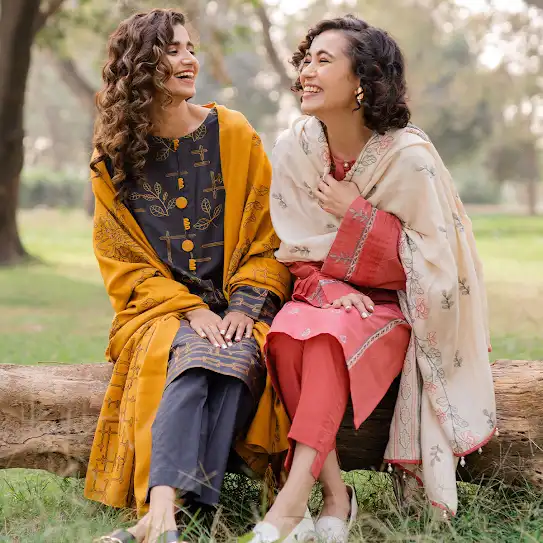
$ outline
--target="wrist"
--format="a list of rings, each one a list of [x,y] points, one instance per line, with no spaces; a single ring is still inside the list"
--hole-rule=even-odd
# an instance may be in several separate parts
[[[228,314],[232,313],[236,313],[244,316],[252,320],[255,320],[246,313],[240,310],[236,309],[228,309],[227,312]]]
[[[190,310],[184,313],[185,318],[189,321],[203,312],[206,312],[210,310],[207,308],[195,308],[197,309]]]

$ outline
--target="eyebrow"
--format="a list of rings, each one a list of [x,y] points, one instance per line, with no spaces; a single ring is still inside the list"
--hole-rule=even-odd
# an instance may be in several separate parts
[[[169,42],[168,47],[173,46],[178,46],[182,45],[181,42],[177,41],[174,41],[170,43]],[[186,45],[187,48],[195,48],[194,44],[190,41],[188,41]]]
[[[329,52],[323,49],[319,49],[315,54],[317,56],[322,55],[320,54],[325,54],[333,58],[335,58],[335,56]],[[306,54],[306,56],[311,56],[311,52],[310,54],[309,50]]]

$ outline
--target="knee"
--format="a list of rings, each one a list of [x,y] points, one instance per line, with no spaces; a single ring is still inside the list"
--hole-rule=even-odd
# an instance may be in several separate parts
[[[270,339],[268,349],[268,363],[275,367],[287,366],[292,367],[293,363],[294,363],[301,358],[303,350],[303,343],[285,334],[278,334]]]

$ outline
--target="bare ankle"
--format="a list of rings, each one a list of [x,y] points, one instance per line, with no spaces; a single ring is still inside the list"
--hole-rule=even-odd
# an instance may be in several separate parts
[[[348,486],[341,482],[341,484],[337,484],[333,486],[324,486],[323,484],[322,492],[324,499],[341,500],[349,500]]]

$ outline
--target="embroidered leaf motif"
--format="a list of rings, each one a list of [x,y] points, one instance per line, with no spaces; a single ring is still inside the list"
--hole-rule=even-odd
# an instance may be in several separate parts
[[[256,210],[261,210],[263,209],[263,205],[260,202],[256,201],[252,201],[254,202],[249,202],[246,204],[246,208]]]
[[[467,296],[470,295],[470,288],[467,283],[467,278],[462,278],[464,279],[459,279],[459,288],[461,295]]]
[[[464,227],[462,222],[459,216],[455,213],[453,213],[452,216],[456,227],[458,231],[462,232],[464,231]]]
[[[210,214],[211,212],[211,206],[210,201],[206,198],[203,199],[201,206],[202,209],[205,213]]]
[[[259,196],[266,196],[269,192],[269,191],[268,187],[262,186],[259,185],[252,188],[253,191]]]
[[[448,409],[449,404],[447,398],[445,397],[441,397],[436,400],[436,402],[437,404],[443,407],[447,407]]]
[[[437,366],[442,364],[442,358],[441,353],[438,349],[434,348],[430,348],[427,353],[427,358]]]
[[[280,193],[274,193],[273,192],[272,197],[277,200],[279,205],[282,209],[286,209],[288,207],[283,197]]]
[[[334,253],[330,253],[329,257],[336,263],[340,263],[346,265],[350,264],[352,261],[352,257],[347,253],[343,253],[343,252],[338,254]]]
[[[161,191],[162,193],[162,188],[160,184],[157,181],[154,186],[155,192],[158,198],[159,196],[160,198]]]
[[[487,425],[488,423],[490,429],[493,429],[495,425],[495,421],[494,412],[489,412],[486,408],[485,410],[484,408],[483,413],[487,418]]]
[[[130,194],[129,199],[129,200],[134,201],[142,197],[142,195],[138,193],[134,192]]]
[[[146,190],[148,192],[152,193],[152,190],[150,184],[148,182],[144,182],[143,185],[144,190]]]
[[[167,212],[161,207],[157,205],[151,205],[149,209],[152,215],[156,216],[157,217],[163,217],[167,215]]]
[[[168,157],[170,150],[168,147],[166,147],[157,152],[156,159],[158,161],[164,161]]]
[[[203,124],[192,133],[189,137],[192,137],[193,141],[197,141],[203,139],[207,133],[207,128],[205,124]]]
[[[433,178],[435,178],[436,172],[435,167],[426,165],[416,168],[417,173],[418,172],[426,172]]]
[[[462,367],[463,362],[463,358],[460,355],[459,351],[457,350],[455,354],[454,361],[454,367],[456,367],[458,368]]]
[[[175,199],[172,199],[168,201],[167,208],[169,210],[174,208],[175,206]]]
[[[315,199],[317,198],[314,193],[313,190],[310,185],[306,182],[304,182],[304,185],[308,192],[308,194],[311,199]]]
[[[373,155],[368,155],[367,158],[366,156],[362,162],[362,165],[367,166],[374,164],[377,160],[375,156]]]
[[[462,428],[467,428],[469,425],[469,423],[457,415],[452,415],[452,419],[454,423]]]
[[[452,294],[445,292],[447,291],[442,291],[442,298],[443,298],[441,302],[442,308],[446,310],[450,310],[454,305],[454,301],[452,301]]]
[[[443,452],[439,446],[440,445],[434,445],[431,449],[431,459],[432,457],[431,463],[432,467],[436,462],[441,462],[441,459],[439,455],[443,453]]]
[[[218,217],[222,211],[222,204],[221,204],[217,206],[214,211],[211,220],[212,221]]]
[[[296,246],[290,249],[290,253],[294,254],[298,253],[302,256],[307,256],[310,254],[310,250],[308,247],[302,246]]]
[[[168,197],[168,192],[164,192],[163,197],[162,195],[163,202],[167,202],[166,201]]]
[[[200,218],[193,226],[193,227],[199,230],[204,230],[208,228],[211,221],[209,219],[205,218]]]
[[[255,222],[256,222],[256,217],[254,213],[251,213],[245,220],[243,224],[244,227],[247,227],[250,223]]]

